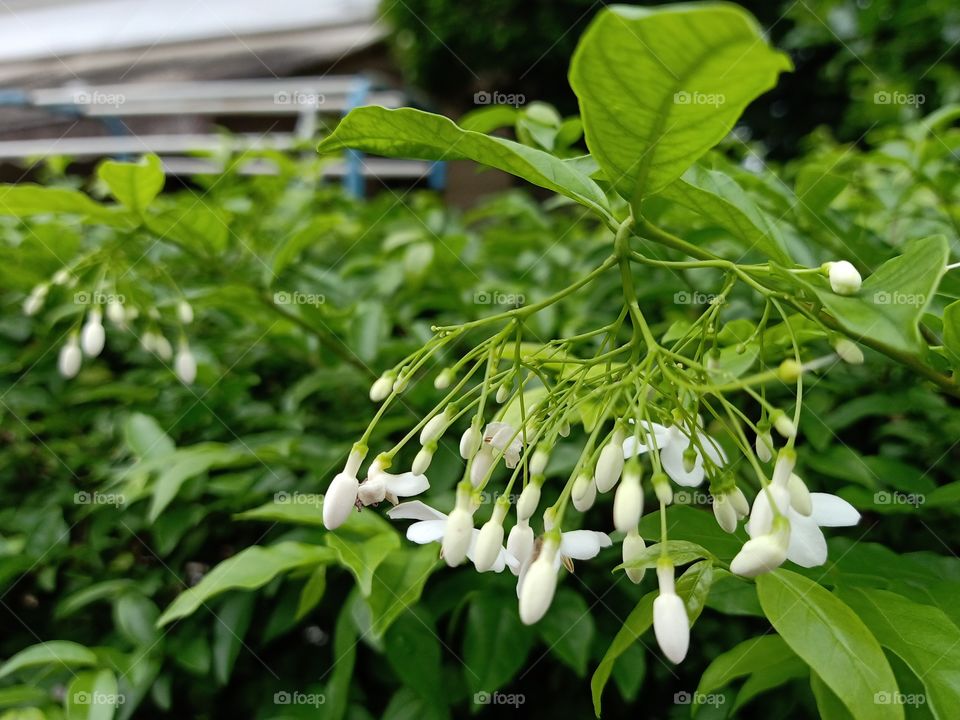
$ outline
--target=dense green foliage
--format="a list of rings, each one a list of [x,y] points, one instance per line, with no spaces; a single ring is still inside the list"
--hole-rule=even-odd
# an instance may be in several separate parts
[[[838,146],[823,138],[807,154],[779,167],[761,166],[746,144],[723,138],[737,117],[710,112],[692,137],[636,122],[628,139],[603,132],[611,121],[589,44],[583,45],[572,77],[595,162],[572,158],[554,115],[473,116],[473,131],[416,111],[357,110],[326,143],[389,154],[476,159],[559,193],[545,202],[519,192],[486,199],[468,212],[449,211],[434,194],[385,192],[365,203],[316,182],[318,161],[286,162],[274,178],[228,173],[167,192],[156,159],[103,165],[85,188],[64,177],[0,189],[0,284],[5,311],[0,322],[0,594],[1,718],[184,717],[432,718],[503,715],[491,693],[537,717],[637,717],[638,703],[654,717],[689,717],[697,698],[700,719],[730,717],[756,708],[767,717],[950,717],[958,706],[960,562],[954,555],[957,484],[951,471],[960,424],[955,376],[960,360],[960,282],[944,270],[945,256],[956,256],[960,178],[955,109],[872,134],[870,147]],[[543,300],[597,267],[612,251],[615,225],[633,205],[649,223],[684,238],[679,249],[650,233],[636,242],[654,262],[636,272],[637,293],[654,335],[665,342],[685,333],[724,282],[721,269],[671,266],[694,251],[739,262],[810,265],[846,256],[867,276],[868,299],[832,296],[818,277],[784,280],[780,291],[826,311],[841,332],[864,339],[865,365],[832,364],[807,380],[802,409],[799,471],[813,489],[838,493],[864,513],[859,527],[831,532],[827,566],[787,569],[749,582],[725,570],[745,536],[721,532],[698,492],[678,493],[667,513],[673,540],[697,544],[677,587],[694,623],[691,656],[677,668],[664,662],[651,641],[653,586],[626,582],[615,547],[575,569],[542,622],[529,628],[518,621],[514,577],[439,568],[436,545],[414,546],[376,509],[357,513],[335,534],[321,527],[321,493],[374,412],[366,396],[371,380],[431,337],[434,325],[459,324]],[[761,318],[750,288],[737,287],[717,316],[717,349],[741,374],[778,364],[792,346],[784,323],[766,328],[764,349],[737,361]],[[528,340],[545,343],[612,320],[624,300],[615,272],[530,318]],[[91,309],[113,297],[127,311],[121,324],[107,323],[106,349],[67,381],[57,371],[57,354]],[[401,438],[437,401],[431,376],[464,349],[454,344],[432,363],[377,426],[370,446]],[[754,61],[723,90],[744,105],[787,67],[781,55],[743,35]],[[453,441],[445,440],[430,470],[429,503],[448,509],[463,466]],[[158,333],[191,349],[199,364],[196,383],[181,383],[164,351],[143,338]],[[798,341],[805,353],[828,355],[834,337],[811,322]],[[550,480],[569,475],[577,456],[558,447],[549,467]],[[639,171],[623,157],[650,145],[667,157]],[[516,123],[519,145],[479,134],[486,127]],[[609,503],[601,502],[582,518],[584,528],[609,526]],[[28,318],[20,307],[39,284],[49,284],[41,308]],[[892,687],[923,704],[877,701],[876,687]],[[772,402],[790,402],[793,386],[773,379],[766,389]],[[641,535],[656,543],[661,517],[653,511],[641,523]],[[924,296],[916,302],[885,304],[878,293]],[[668,15],[655,36],[677,40]],[[389,116],[392,137],[369,137]],[[190,323],[176,309],[185,299],[194,310]]]

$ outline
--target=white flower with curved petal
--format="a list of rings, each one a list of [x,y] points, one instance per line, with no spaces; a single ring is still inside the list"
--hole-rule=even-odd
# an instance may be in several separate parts
[[[649,431],[639,442],[633,435],[623,442],[625,458],[645,453],[651,450],[649,442],[650,432],[654,437],[653,445],[660,450],[660,459],[664,470],[674,482],[681,486],[694,487],[700,485],[706,476],[702,458],[704,453],[713,464],[720,467],[727,463],[727,457],[719,443],[697,427],[694,447],[695,459],[693,467],[688,471],[684,455],[691,443],[691,437],[687,430],[675,425],[668,427],[653,422],[645,423]]]
[[[398,502],[398,497],[408,497],[420,494],[430,487],[427,477],[409,472],[398,474],[392,474],[381,470],[368,476],[366,480],[358,486],[358,496],[364,505],[377,504],[385,499],[395,506]]]
[[[561,541],[553,562],[555,570],[559,571],[561,563],[571,569],[573,560],[588,560],[597,556],[601,549],[612,546],[612,542],[609,536],[603,532],[587,530],[561,532]],[[520,595],[526,573],[535,558],[533,553],[522,566],[519,573],[517,588],[518,598]]]
[[[387,516],[393,520],[407,519],[416,521],[407,528],[406,536],[408,540],[418,544],[427,544],[433,542],[439,542],[443,539],[448,519],[447,515],[427,505],[421,501],[412,501],[399,504],[387,511]],[[503,571],[508,565],[512,568],[520,566],[518,561],[502,547],[491,569],[498,573]],[[471,534],[471,538],[467,553],[467,558],[473,561],[475,547],[480,530],[474,527]]]
[[[788,514],[791,530],[787,559],[803,567],[813,567],[823,565],[827,559],[827,543],[821,527],[845,527],[857,525],[861,514],[847,501],[835,495],[824,493],[809,493],[813,512],[808,516],[804,516],[791,507]]]
[[[509,424],[498,422],[492,422],[486,426],[483,437],[483,441],[502,453],[506,467],[512,469],[516,467],[519,461],[523,446],[521,434]]]
[[[668,440],[669,428],[656,422],[648,421],[643,421],[639,439],[634,434],[630,434],[623,443],[624,460],[650,451],[650,435],[653,435],[653,445],[655,449],[662,449]]]

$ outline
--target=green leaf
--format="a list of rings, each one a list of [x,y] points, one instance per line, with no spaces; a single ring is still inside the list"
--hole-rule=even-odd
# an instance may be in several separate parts
[[[131,413],[123,424],[123,431],[125,442],[135,457],[142,459],[148,459],[166,456],[174,452],[175,446],[174,442],[163,430],[154,418],[142,413]]]
[[[391,532],[373,536],[360,541],[353,541],[339,535],[328,533],[325,538],[327,545],[336,552],[339,562],[353,574],[357,581],[361,594],[365,597],[370,595],[372,588],[373,576],[378,566],[386,559],[389,554],[400,546],[399,536]]]
[[[874,699],[885,693],[893,695],[898,692],[896,680],[880,645],[854,611],[819,584],[798,574],[782,569],[756,578],[758,593],[762,607],[770,622],[791,648],[798,655],[822,678],[848,709],[856,720],[903,719],[903,707],[895,704],[878,704]]]
[[[147,207],[164,187],[165,177],[161,161],[156,155],[147,154],[137,162],[124,162],[109,160],[102,162],[97,169],[97,175],[107,186],[113,196],[123,205],[141,216]]]
[[[821,720],[852,720],[852,716],[840,700],[815,672],[811,671],[810,676],[811,689],[814,695]]]
[[[658,195],[706,218],[726,230],[742,244],[745,253],[755,249],[767,257],[782,263],[791,262],[779,229],[770,217],[761,211],[735,180],[724,173],[694,165],[679,179],[666,186]]]
[[[595,713],[600,718],[602,693],[609,679],[616,660],[649,630],[653,622],[653,603],[659,591],[652,591],[642,597],[612,641],[591,679],[591,688]],[[709,561],[703,561],[693,565],[677,580],[676,591],[684,601],[692,627],[703,609],[713,578],[713,564]]]
[[[228,590],[237,589],[249,590],[261,587],[280,574],[295,569],[334,561],[337,557],[335,551],[327,547],[294,542],[282,542],[269,547],[254,546],[246,549],[216,566],[196,585],[186,590],[174,600],[159,619],[157,625],[162,626],[174,620],[190,615],[212,598]]]
[[[919,333],[918,323],[932,300],[947,264],[948,247],[946,238],[940,234],[910,242],[901,255],[886,262],[864,281],[860,292],[855,296],[841,296],[833,293],[824,277],[807,281],[791,274],[792,282],[803,284],[852,336],[870,338],[898,351],[913,354],[922,353],[926,347]]]
[[[159,237],[176,243],[190,251],[202,254],[220,254],[227,248],[229,235],[228,219],[224,213],[201,204],[194,204],[188,207],[166,210],[148,215],[145,219],[146,226]]]
[[[138,591],[124,593],[117,598],[113,608],[114,622],[120,632],[132,643],[137,646],[150,648],[157,640],[157,631],[155,625],[159,614],[159,610],[154,602]]]
[[[82,645],[69,641],[48,641],[27,648],[15,654],[0,667],[0,678],[4,677],[25,668],[47,665],[53,665],[64,668],[95,665],[99,662],[93,651]]]
[[[121,703],[117,680],[113,672],[107,669],[96,672],[83,672],[78,674],[67,687],[65,701],[67,720],[110,720]]]
[[[587,145],[615,189],[632,204],[668,186],[731,130],[747,104],[775,85],[779,72],[792,69],[788,57],[768,47],[753,17],[734,4],[674,4],[658,8],[615,6],[601,10],[583,35],[572,59],[570,83],[579,99]]]
[[[280,522],[324,528],[322,517],[322,498],[317,502],[296,502],[297,498],[287,493],[276,493],[276,499],[259,507],[236,514],[234,518],[242,520],[256,520],[268,522]],[[385,532],[391,528],[390,524],[377,513],[370,512],[352,513],[352,514],[338,530],[338,535],[355,537],[364,536],[371,536]]]
[[[549,610],[541,621],[537,623],[536,628],[549,651],[575,672],[580,678],[585,675],[590,654],[590,649],[595,633],[595,624],[586,601],[581,594],[565,588],[559,588]]]
[[[664,551],[664,544],[666,548],[666,553],[672,560],[675,566],[684,565],[700,559],[716,560],[715,556],[708,550],[695,543],[679,540],[669,540],[665,543],[660,543],[647,546],[639,556],[629,562],[618,565],[614,570],[631,569],[643,569],[655,566]]]
[[[721,559],[729,561],[738,553],[746,539],[745,531],[740,527],[734,534],[725,533],[718,525],[711,512],[686,505],[675,504],[667,508],[667,524],[669,537],[691,542],[703,547]],[[661,538],[660,523],[660,510],[643,516],[639,528],[640,534],[646,539],[656,542]]]
[[[400,614],[419,599],[426,581],[439,564],[436,547],[425,546],[413,549],[404,547],[393,552],[379,566],[374,574],[370,594],[366,601],[372,614],[371,630],[374,637],[379,639]]]
[[[419,608],[403,613],[385,634],[384,639],[387,659],[394,672],[404,685],[411,688],[432,706],[444,706],[446,694],[443,685],[437,682],[442,673],[441,646],[434,621],[425,610]]]
[[[29,183],[13,185],[0,185],[0,215],[9,215],[19,217],[58,213],[77,215],[107,224],[129,228],[131,221],[127,214],[99,204],[80,191],[67,188],[45,187]]]
[[[914,602],[898,594],[878,589],[844,588],[839,594],[873,632],[880,643],[901,658],[925,685],[928,705],[936,718],[952,718],[960,707],[960,629],[941,611],[935,607]]]
[[[946,306],[943,312],[942,323],[943,321],[942,339],[947,358],[955,372],[960,372],[960,299]]]
[[[566,196],[604,215],[609,215],[606,197],[600,188],[587,176],[550,154],[512,141],[462,129],[446,117],[407,108],[392,110],[371,106],[354,109],[343,119],[333,133],[319,144],[319,152],[326,153],[349,148],[385,156],[415,158],[430,160],[472,160],[517,176],[535,184]]]
[[[227,598],[218,609],[216,613],[216,620],[213,625],[212,655],[214,674],[221,686],[227,684],[251,621],[255,599],[254,594],[237,594]]]
[[[701,677],[697,690],[697,694],[708,694],[727,687],[734,679],[750,675],[771,665],[778,664],[797,656],[779,635],[763,635],[743,641],[729,650],[714,658]]]
[[[299,621],[319,603],[325,593],[326,587],[326,565],[320,565],[313,572],[302,589],[298,602],[295,619]]]
[[[509,682],[524,664],[533,641],[533,629],[521,623],[516,607],[516,598],[510,594],[495,592],[474,594],[467,614],[466,631],[463,652],[464,675],[471,693],[493,693]]]

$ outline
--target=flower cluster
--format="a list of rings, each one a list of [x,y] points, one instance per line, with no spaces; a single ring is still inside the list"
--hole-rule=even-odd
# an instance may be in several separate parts
[[[623,568],[630,582],[642,583],[646,568],[656,565],[659,593],[653,607],[655,636],[666,657],[678,664],[686,655],[691,627],[685,603],[674,584],[675,566],[691,560],[672,557],[664,517],[674,498],[674,488],[707,487],[716,523],[726,532],[735,533],[744,521],[748,538],[729,566],[733,573],[748,578],[772,570],[789,560],[807,568],[825,563],[828,551],[821,527],[852,525],[860,519],[856,510],[838,496],[810,492],[794,470],[799,402],[792,417],[768,401],[763,388],[771,382],[801,386],[803,375],[839,358],[862,363],[864,355],[852,341],[830,335],[836,354],[802,362],[792,323],[799,323],[772,299],[767,307],[778,311],[793,355],[754,375],[741,377],[717,362],[716,328],[723,303],[713,303],[680,339],[670,344],[655,338],[631,295],[632,287],[625,277],[626,307],[611,325],[543,345],[523,342],[524,319],[560,298],[459,326],[437,328],[435,338],[378,379],[369,394],[382,408],[325,493],[322,520],[331,531],[348,520],[353,510],[388,501],[390,519],[410,522],[406,537],[417,544],[440,542],[442,559],[451,567],[470,561],[478,572],[510,572],[516,575],[520,617],[527,625],[540,621],[551,605],[562,566],[573,572],[573,560],[589,560],[618,541]],[[476,329],[492,323],[500,328],[438,373],[433,385],[447,396],[393,447],[377,455],[361,475],[372,427],[428,360]],[[460,456],[466,463],[448,513],[411,498],[430,488],[427,476],[440,440],[458,426]],[[555,447],[575,430],[582,431],[582,451],[564,483],[546,483]],[[611,528],[583,529],[572,511],[587,513],[604,494],[613,494]],[[655,525],[640,526],[649,489],[660,510],[659,545],[648,548],[643,537]],[[855,292],[850,263],[834,263],[821,269],[839,293]],[[486,520],[475,520],[494,475],[507,475]],[[733,390],[747,393],[761,408],[757,423],[725,396]],[[387,471],[407,444],[419,444],[409,472],[394,474]],[[752,503],[737,481],[745,468],[755,476],[758,488]],[[625,343],[619,340],[626,317],[634,329]],[[762,325],[742,344],[759,343]],[[593,274],[621,262],[614,258]],[[773,433],[784,439],[778,450]],[[731,462],[731,448],[741,455]]]

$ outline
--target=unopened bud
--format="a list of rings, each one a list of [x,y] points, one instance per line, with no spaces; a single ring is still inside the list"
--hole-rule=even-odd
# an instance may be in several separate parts
[[[628,564],[638,559],[642,554],[646,548],[645,542],[635,527],[628,532],[623,541],[622,546],[622,558],[624,564]],[[626,574],[629,580],[635,584],[639,584],[642,580],[645,574],[645,568],[628,568],[626,570]]]
[[[575,509],[581,512],[585,512],[591,508],[596,500],[597,490],[593,477],[587,474],[581,474],[575,479],[571,493],[571,499]]]
[[[782,411],[777,411],[772,418],[774,427],[780,435],[787,439],[794,438],[797,431],[796,426],[792,420]]]
[[[828,263],[827,267],[830,284],[832,289],[836,294],[843,295],[854,295],[861,289],[862,281],[861,275],[857,270],[850,262],[844,260],[842,261]]]
[[[387,398],[393,389],[395,377],[394,373],[383,373],[372,385],[370,389],[369,395],[371,402],[380,402]]]
[[[665,505],[670,505],[673,501],[673,490],[668,476],[661,472],[653,474],[651,481],[656,495],[659,502]]]
[[[194,313],[191,305],[185,300],[181,300],[177,306],[177,315],[180,322],[185,325],[192,324],[194,317]]]
[[[431,463],[435,452],[436,447],[436,443],[429,443],[420,449],[413,462],[411,470],[414,475],[424,475]]]
[[[460,442],[459,449],[461,457],[467,460],[473,457],[481,445],[482,439],[482,433],[476,426],[472,425],[462,434]]]
[[[448,388],[454,378],[454,371],[450,368],[444,368],[437,376],[434,381],[434,387],[438,390],[443,390]]]
[[[858,365],[864,363],[864,354],[857,344],[846,338],[840,338],[834,344],[834,349],[838,356],[845,362],[849,364]]]
[[[524,487],[517,502],[517,514],[518,520],[528,520],[535,513],[540,500],[542,477],[535,477]]]
[[[803,369],[802,365],[794,359],[784,359],[781,363],[777,371],[778,378],[785,383],[794,383],[802,375]]]
[[[78,373],[82,363],[82,353],[76,335],[72,333],[65,344],[61,348],[58,358],[58,370],[63,377],[69,379],[75,377]]]

